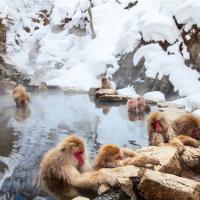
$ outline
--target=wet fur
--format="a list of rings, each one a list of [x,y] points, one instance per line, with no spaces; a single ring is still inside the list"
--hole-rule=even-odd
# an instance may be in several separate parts
[[[16,107],[27,107],[30,100],[30,95],[26,90],[26,88],[22,85],[18,85],[13,91],[12,95],[14,100],[16,104]]]
[[[148,125],[149,141],[151,145],[160,146],[166,144],[164,143],[168,143],[179,148],[179,147],[182,149],[184,145],[192,146],[193,147],[197,147],[199,146],[198,142],[194,139],[188,136],[183,135],[179,135],[182,133],[180,132],[173,131],[175,127],[177,131],[179,130],[176,126],[178,121],[180,123],[179,126],[181,125],[180,120],[176,121],[176,123],[172,123],[173,125],[170,124],[170,123],[163,113],[159,112],[152,112],[150,116],[148,121]],[[159,134],[151,124],[159,120],[160,121],[162,129],[162,132],[160,133]],[[183,119],[185,118],[184,116]]]
[[[111,83],[108,79],[107,77],[102,77],[101,80],[101,89],[112,89]]]
[[[110,184],[114,184],[115,180],[110,177],[109,175],[105,175],[97,171],[91,172],[88,171],[89,167],[88,166],[87,157],[84,153],[84,158],[85,162],[84,162],[83,166],[79,167],[78,162],[74,156],[73,152],[78,149],[78,150],[82,150],[86,151],[86,147],[83,139],[75,135],[67,136],[63,141],[61,141],[58,145],[47,152],[44,156],[41,163],[39,173],[40,181],[44,188],[52,194],[58,199],[63,199],[67,200],[72,198],[78,196],[81,191],[89,190],[97,190],[97,189],[101,183]]]

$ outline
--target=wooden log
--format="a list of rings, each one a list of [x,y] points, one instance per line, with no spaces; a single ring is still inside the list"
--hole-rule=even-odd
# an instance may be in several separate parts
[[[188,179],[169,174],[166,174],[161,172],[149,170],[146,170],[146,171],[139,184],[139,191],[140,189],[142,195],[145,199],[146,200],[193,200],[199,200],[200,198],[200,182],[198,182]]]

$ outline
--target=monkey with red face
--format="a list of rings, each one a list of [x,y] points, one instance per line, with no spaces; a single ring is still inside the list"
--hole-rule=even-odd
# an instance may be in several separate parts
[[[159,112],[152,112],[150,116],[148,122],[148,126],[149,140],[151,145],[159,146],[164,144],[165,143],[169,143],[175,145],[176,145],[179,147],[185,145],[191,146],[194,147],[198,147],[199,145],[199,143],[194,139],[188,136],[184,135],[183,136],[181,132],[178,133],[174,131],[169,121],[163,113]]]
[[[97,190],[101,184],[107,184],[112,186],[117,184],[117,179],[103,172],[97,171],[86,171],[89,169],[88,164],[86,152],[86,146],[82,138],[76,135],[72,135],[67,137],[62,141],[58,145],[47,152],[44,156],[40,165],[40,169],[39,173],[42,185],[58,199],[70,199],[78,196],[81,189],[90,190]]]

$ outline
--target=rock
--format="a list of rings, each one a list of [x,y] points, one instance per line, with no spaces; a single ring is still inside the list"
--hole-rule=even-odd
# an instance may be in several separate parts
[[[0,83],[3,87],[5,90],[13,90],[17,85],[17,83],[16,82],[5,79],[6,80],[1,81]]]
[[[146,170],[146,171],[139,184],[139,191],[140,189],[142,195],[145,199],[146,200],[199,200],[200,198],[200,183],[189,179],[184,178],[169,174],[166,174],[161,172],[149,170]]]
[[[199,148],[195,148],[187,146],[186,145],[185,150],[181,156],[181,160],[183,163],[185,165],[190,169],[195,172],[199,174],[200,172],[200,146]]]
[[[119,167],[110,169],[108,168],[99,170],[110,175],[117,177],[118,181],[119,181],[121,188],[121,190],[125,192],[127,195],[132,197],[133,200],[135,198],[135,194],[132,189],[132,183],[129,177],[139,177],[141,172],[141,170],[137,167],[133,166],[129,165],[131,166],[127,166]],[[107,189],[104,185],[100,188],[102,193],[109,189],[107,186]]]
[[[97,91],[101,88],[90,88],[88,94],[90,96],[95,96]]]
[[[158,107],[165,108],[167,107],[181,109],[185,109],[185,106],[183,105],[173,103],[169,102],[158,102],[157,105]]]
[[[163,102],[163,101],[159,99],[152,98],[150,99],[145,99],[145,102],[148,104],[157,104]]]
[[[161,165],[155,166],[154,169],[158,171],[167,173],[171,174],[180,175],[181,173],[181,168],[179,158],[178,150],[175,148],[171,146],[169,146],[165,145],[167,146],[161,146],[159,147],[155,146],[145,147],[135,151],[139,154],[155,157],[155,158],[159,159]]]
[[[117,95],[103,95],[99,97],[98,96],[98,100],[101,102],[125,102],[128,100],[126,99],[128,98]]]
[[[66,88],[62,88],[62,89],[65,94],[76,93],[88,93],[84,90],[83,90],[73,87],[64,87]]]
[[[145,64],[145,60],[143,59],[135,66],[133,63],[133,57],[136,51],[140,48],[142,44],[139,44],[135,49],[134,51],[125,55],[120,55],[118,63],[120,67],[119,68],[113,76],[113,80],[116,84],[118,90],[119,89],[124,88],[132,84],[136,92],[137,93],[141,95],[145,94],[146,92],[153,91],[160,91],[165,94],[165,96],[169,98],[173,98],[178,96],[178,93],[174,91],[174,87],[170,81],[168,76],[163,76],[160,80],[158,77],[154,78],[147,77],[145,73],[146,71]]]
[[[89,198],[83,197],[82,196],[78,196],[78,197],[71,199],[74,200],[89,200]]]
[[[117,91],[113,89],[100,89],[96,91],[95,96],[97,98],[101,97],[99,96],[110,95],[118,95]]]

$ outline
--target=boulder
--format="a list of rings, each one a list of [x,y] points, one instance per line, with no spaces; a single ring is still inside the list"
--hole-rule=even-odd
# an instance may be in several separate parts
[[[89,200],[89,198],[83,197],[82,196],[78,196],[78,197],[71,199],[74,200]]]
[[[181,156],[181,162],[190,169],[195,172],[199,174],[200,172],[200,146],[199,148],[195,148],[187,146],[186,145],[185,150]]]
[[[181,109],[185,109],[185,106],[183,105],[173,103],[169,102],[159,102],[158,101],[157,106],[161,108],[166,108],[167,107]]]
[[[140,155],[145,155],[154,157],[158,159],[159,159],[161,165],[155,166],[154,169],[158,171],[167,173],[171,174],[180,175],[181,173],[180,158],[177,149],[171,146],[167,145],[165,146],[161,146],[159,147],[155,146],[145,147],[135,151]]]
[[[95,96],[97,91],[101,88],[90,88],[88,92],[88,95],[91,96]]]
[[[118,94],[116,90],[112,89],[100,89],[96,91],[95,96],[97,98],[101,97],[99,96],[112,95],[117,95]]]
[[[139,184],[139,189],[142,195],[145,199],[146,200],[199,200],[200,198],[200,183],[189,179],[184,178],[169,174],[166,174],[161,172],[149,170],[146,170],[146,171]]]
[[[128,100],[126,99],[128,98],[117,95],[106,95],[108,94],[100,96],[99,95],[98,100],[101,102],[125,102]]]

